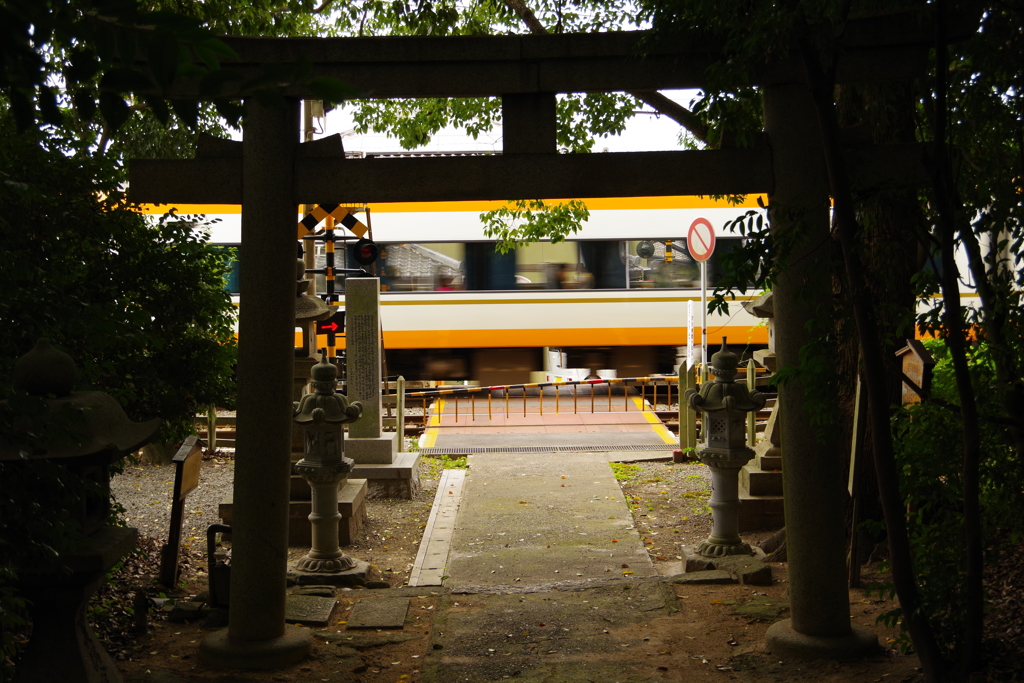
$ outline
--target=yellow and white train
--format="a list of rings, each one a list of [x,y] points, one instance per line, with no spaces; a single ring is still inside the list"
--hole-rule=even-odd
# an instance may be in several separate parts
[[[499,255],[480,221],[480,213],[502,206],[502,202],[448,202],[369,205],[359,219],[370,226],[370,235],[382,250],[375,269],[382,282],[382,328],[389,374],[402,374],[408,379],[474,380],[491,385],[531,381],[535,372],[574,368],[613,371],[621,378],[673,372],[678,362],[678,348],[686,346],[691,309],[695,343],[702,341],[698,265],[686,250],[687,231],[696,218],[705,218],[715,229],[718,244],[707,264],[709,291],[720,276],[719,257],[737,245],[740,237],[724,230],[725,223],[750,210],[759,210],[754,196],[735,206],[705,198],[676,196],[584,200],[591,214],[581,230],[564,243],[539,242]],[[724,335],[735,350],[760,348],[767,343],[767,327],[741,306],[756,293],[730,301],[728,314],[707,317],[707,337],[716,344]],[[203,214],[219,220],[211,230],[212,243],[234,246],[242,242],[238,206],[177,206],[179,214]],[[324,276],[317,276],[317,292],[325,292]],[[335,256],[347,253],[339,246]]]

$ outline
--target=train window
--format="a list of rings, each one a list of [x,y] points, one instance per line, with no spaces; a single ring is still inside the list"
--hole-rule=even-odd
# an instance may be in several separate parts
[[[698,288],[700,284],[700,264],[689,255],[684,237],[677,240],[647,240],[629,243],[630,288]],[[724,274],[722,257],[740,246],[741,242],[740,238],[726,238],[718,237],[715,251],[707,262],[708,287],[714,287]]]
[[[529,244],[505,254],[498,253],[491,242],[455,243],[383,244],[377,266],[384,291],[522,290],[652,288],[675,288],[692,289],[700,286],[699,264],[691,258],[686,248],[686,239],[675,240],[645,240],[641,252],[650,256],[638,256],[638,241],[600,240]],[[742,244],[738,238],[718,238],[715,252],[708,262],[708,286],[713,287],[724,274],[722,257]]]

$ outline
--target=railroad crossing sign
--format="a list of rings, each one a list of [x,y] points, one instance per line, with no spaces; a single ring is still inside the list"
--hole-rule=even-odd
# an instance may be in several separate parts
[[[687,248],[692,258],[697,261],[706,261],[712,254],[716,244],[716,240],[713,227],[707,219],[703,218],[698,218],[694,220],[689,229],[687,237]]]
[[[306,235],[314,231],[319,223],[328,216],[332,216],[340,223],[358,237],[363,237],[368,230],[367,226],[360,222],[352,213],[358,207],[333,204],[319,204],[298,222],[298,239],[302,239]]]

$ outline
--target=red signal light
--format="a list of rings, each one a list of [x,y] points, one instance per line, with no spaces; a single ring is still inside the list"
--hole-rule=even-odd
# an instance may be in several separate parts
[[[379,255],[379,247],[373,241],[366,239],[359,239],[352,248],[352,255],[354,260],[361,265],[368,265],[374,263]]]

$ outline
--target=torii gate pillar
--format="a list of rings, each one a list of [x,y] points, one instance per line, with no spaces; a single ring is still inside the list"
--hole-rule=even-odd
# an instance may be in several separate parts
[[[200,645],[203,662],[231,668],[268,669],[299,662],[310,650],[310,636],[301,628],[285,625],[285,605],[292,407],[295,243],[294,167],[299,143],[299,100],[263,104],[251,98],[245,102],[242,153],[242,235],[244,257],[241,261],[238,366],[238,430],[234,484],[233,549],[228,629],[210,634]]]
[[[796,376],[779,389],[782,446],[786,461],[783,471],[791,618],[772,625],[765,636],[768,648],[779,656],[806,658],[856,658],[879,647],[872,631],[850,623],[849,596],[847,585],[842,465],[833,429],[827,430],[821,442],[808,407],[807,381]],[[833,304],[830,257],[829,190],[824,166],[817,120],[808,88],[801,84],[765,86],[762,93],[766,134],[773,152],[774,186],[770,195],[771,227],[775,240],[789,244],[789,251],[774,287],[775,344],[780,366],[798,366],[801,351],[816,335],[807,328],[815,320],[826,320]]]

